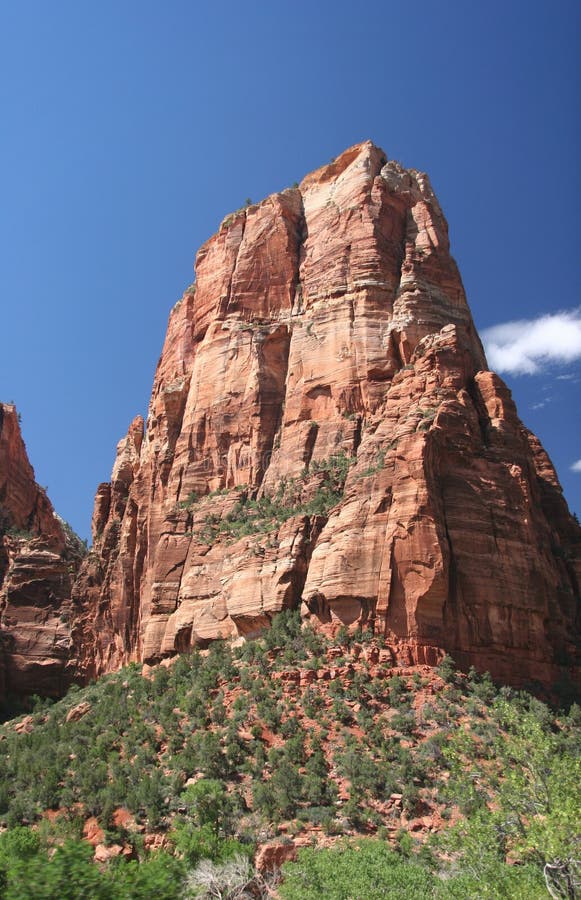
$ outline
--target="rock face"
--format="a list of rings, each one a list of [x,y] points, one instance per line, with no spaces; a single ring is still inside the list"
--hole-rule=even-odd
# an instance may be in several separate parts
[[[70,682],[74,669],[74,660],[70,626],[72,581],[80,565],[82,549],[79,541],[56,515],[44,489],[37,486],[21,435],[17,413],[13,404],[0,404],[0,698],[32,693],[59,696]]]
[[[229,216],[197,255],[195,284],[172,309],[145,425],[138,417],[118,447],[111,483],[98,488],[93,519],[94,547],[74,588],[76,616],[73,636],[81,673],[94,676],[133,659],[153,663],[221,635],[255,633],[280,609],[297,606],[323,623],[370,623],[398,663],[436,662],[446,650],[462,665],[474,665],[515,683],[574,675],[579,661],[577,608],[581,575],[581,531],[567,509],[554,469],[536,438],[520,423],[508,389],[488,368],[449,246],[446,222],[426,176],[387,160],[382,151],[367,141],[348,150],[292,188]]]

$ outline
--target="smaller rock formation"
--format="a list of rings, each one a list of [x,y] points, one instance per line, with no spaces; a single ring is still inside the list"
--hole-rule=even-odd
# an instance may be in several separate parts
[[[0,700],[34,693],[59,697],[71,681],[72,671],[70,622],[71,614],[71,586],[84,552],[82,543],[65,523],[56,515],[44,489],[37,484],[20,431],[18,414],[13,404],[0,404]]]

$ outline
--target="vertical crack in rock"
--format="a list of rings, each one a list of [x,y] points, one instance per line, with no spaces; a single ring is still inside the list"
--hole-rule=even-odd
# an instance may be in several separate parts
[[[240,256],[241,249],[243,244],[247,221],[248,212],[245,208],[240,214],[241,224],[241,234],[227,287],[226,295],[220,298],[220,303],[217,316],[218,319],[223,319],[232,305],[232,286],[234,282],[237,267]]]

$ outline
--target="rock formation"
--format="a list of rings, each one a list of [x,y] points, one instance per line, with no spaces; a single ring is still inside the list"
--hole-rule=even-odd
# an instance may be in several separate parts
[[[221,635],[255,633],[280,609],[297,606],[323,623],[372,625],[398,663],[434,663],[447,651],[461,664],[490,670],[494,676],[517,683],[575,677],[579,660],[577,607],[581,577],[581,531],[567,510],[554,469],[538,441],[520,422],[507,387],[488,368],[449,246],[446,222],[427,177],[388,159],[368,141],[350,149],[299,185],[230,215],[197,255],[195,283],[172,310],[145,423],[138,417],[118,446],[111,482],[98,487],[93,520],[93,547],[73,590],[75,652],[82,677],[100,674],[131,660],[155,662]]]
[[[17,412],[13,404],[0,404],[0,700],[15,695],[35,693],[60,696],[70,681],[75,667],[70,627],[72,582],[80,564],[82,553],[81,543],[54,511],[44,489],[37,485],[21,434]]]

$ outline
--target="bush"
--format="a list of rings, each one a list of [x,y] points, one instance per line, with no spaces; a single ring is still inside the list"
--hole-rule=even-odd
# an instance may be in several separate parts
[[[197,865],[201,860],[208,859],[216,861],[224,861],[242,853],[248,855],[252,855],[253,849],[252,844],[244,845],[234,838],[227,838],[219,836],[211,825],[207,824],[198,828],[193,828],[189,823],[179,823],[170,835],[178,852],[189,867]]]
[[[47,854],[42,852],[14,858],[5,871],[5,890],[2,896],[7,900],[78,900],[85,897],[95,900],[115,900],[119,896],[110,880],[102,876],[99,870],[92,862],[93,848],[88,844],[83,842],[67,841],[49,858]]]
[[[266,818],[273,821],[293,817],[298,809],[303,793],[303,779],[296,765],[287,762],[283,765],[278,766],[268,781],[256,783],[253,787],[253,808],[261,811]]]
[[[383,842],[375,840],[366,840],[351,845],[325,850],[304,849],[299,851],[298,862],[283,864],[283,881],[278,890],[282,900],[349,900],[354,897],[369,900],[422,900],[433,895],[436,880],[434,876],[413,863],[403,860]]]
[[[109,870],[108,874],[115,887],[114,897],[123,900],[177,900],[183,896],[182,889],[182,882],[185,875],[185,866],[181,860],[164,852],[158,852],[140,861],[121,862]]]
[[[212,900],[212,898],[222,898],[226,900],[249,897],[261,898],[271,895],[264,879],[259,873],[255,871],[248,858],[244,856],[236,856],[227,862],[220,864],[207,860],[202,861],[194,871],[188,875],[186,882],[186,890],[185,897],[194,897],[198,900]]]
[[[197,827],[209,826],[215,834],[230,834],[234,818],[235,806],[233,799],[226,791],[225,786],[220,780],[203,779],[191,785],[183,792],[180,798],[180,804],[186,806],[188,815]]]
[[[449,655],[445,655],[438,667],[438,673],[444,682],[452,684],[455,680],[457,667],[453,659]]]

